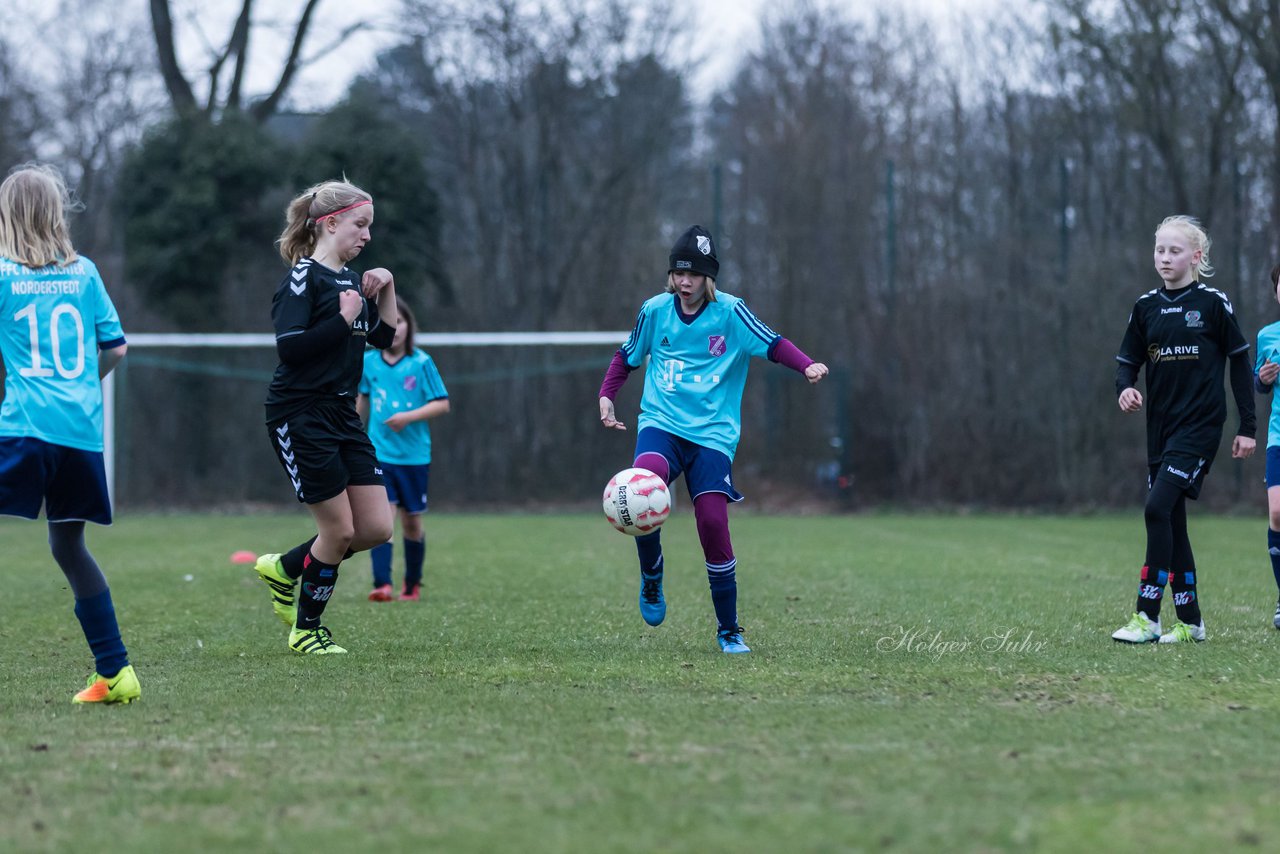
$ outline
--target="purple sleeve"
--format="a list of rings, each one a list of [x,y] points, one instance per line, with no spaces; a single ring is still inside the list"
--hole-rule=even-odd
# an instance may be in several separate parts
[[[612,360],[607,370],[599,392],[599,397],[607,398],[612,401],[626,380],[629,373],[632,369],[627,364],[621,350],[615,352]]]
[[[817,361],[809,357],[785,337],[780,337],[772,346],[768,358],[772,361],[779,363],[802,374],[809,365]]]

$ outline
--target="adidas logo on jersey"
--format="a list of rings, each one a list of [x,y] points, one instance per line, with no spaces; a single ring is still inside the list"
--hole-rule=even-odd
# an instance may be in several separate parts
[[[662,339],[660,346],[670,346],[668,338],[665,335]]]

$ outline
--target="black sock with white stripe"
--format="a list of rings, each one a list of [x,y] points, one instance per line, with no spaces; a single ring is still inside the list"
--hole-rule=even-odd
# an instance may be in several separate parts
[[[321,616],[334,590],[338,574],[338,565],[325,564],[314,557],[309,551],[306,556],[297,598],[298,609],[297,613],[296,628],[303,630],[318,628],[321,624]]]

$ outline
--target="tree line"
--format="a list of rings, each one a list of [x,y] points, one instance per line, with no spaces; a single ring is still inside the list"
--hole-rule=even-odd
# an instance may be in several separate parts
[[[76,221],[78,245],[104,267],[129,331],[267,331],[269,298],[283,270],[272,245],[289,195],[318,179],[343,174],[375,195],[379,218],[364,263],[390,266],[428,331],[628,329],[642,300],[661,288],[667,249],[683,227],[698,221],[720,237],[722,289],[743,297],[761,318],[833,368],[831,381],[813,390],[779,367],[757,367],[748,386],[738,477],[779,502],[822,497],[851,505],[898,504],[1082,507],[1124,505],[1140,498],[1145,470],[1141,418],[1120,416],[1113,398],[1113,358],[1133,299],[1156,284],[1150,253],[1155,224],[1172,212],[1197,215],[1214,238],[1215,285],[1230,294],[1247,337],[1278,316],[1265,274],[1280,257],[1280,10],[1245,0],[1043,0],[992,17],[936,20],[889,8],[857,15],[841,4],[799,0],[766,11],[759,41],[706,101],[692,97],[693,76],[716,52],[684,6],[664,0],[404,0],[395,12],[396,39],[329,110],[302,115],[289,110],[297,73],[324,28],[325,5],[302,2],[275,84],[262,93],[245,91],[257,11],[249,0],[201,68],[182,67],[175,44],[182,32],[166,0],[153,0],[133,19],[83,0],[86,45],[51,76],[28,74],[0,32],[0,156],[9,163],[52,151],[78,185],[87,209]],[[588,495],[630,455],[594,423],[594,394],[610,352],[550,348],[435,352],[456,406],[438,425],[439,488],[459,502]],[[152,427],[133,425],[126,500],[269,500],[280,492],[265,441],[255,432],[270,354],[221,354],[192,369],[173,353],[131,367],[129,395],[157,413]],[[1208,502],[1254,500],[1261,463],[1225,461]],[[198,461],[181,477],[154,475],[156,458],[185,453]],[[640,383],[633,378],[619,404],[634,411]]]

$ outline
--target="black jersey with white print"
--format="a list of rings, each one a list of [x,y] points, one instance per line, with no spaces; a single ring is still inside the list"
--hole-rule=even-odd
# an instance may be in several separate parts
[[[1140,368],[1145,364],[1147,390],[1144,402],[1146,414],[1149,464],[1156,464],[1165,451],[1185,451],[1211,460],[1219,445],[1226,416],[1224,368],[1228,357],[1247,351],[1249,346],[1239,327],[1231,303],[1224,293],[1199,282],[1173,291],[1162,287],[1148,292],[1136,301],[1116,360]]]
[[[338,336],[332,345],[311,353],[307,358],[290,361],[281,359],[267,392],[266,411],[268,421],[286,418],[318,399],[347,398],[354,403],[363,369],[363,355],[367,342],[384,349],[395,332],[381,323],[376,305],[366,298],[359,314],[350,326],[347,334]],[[344,290],[360,290],[361,276],[347,267],[334,271],[310,258],[303,258],[285,276],[273,298],[272,319],[278,345],[291,337],[300,335],[339,315],[339,293]]]

